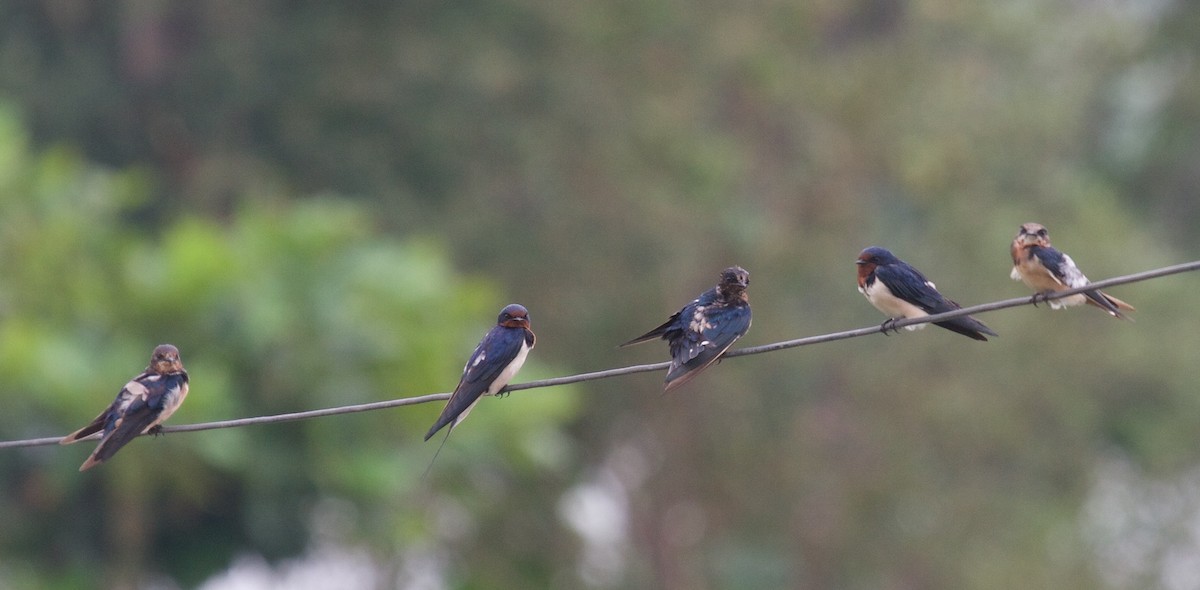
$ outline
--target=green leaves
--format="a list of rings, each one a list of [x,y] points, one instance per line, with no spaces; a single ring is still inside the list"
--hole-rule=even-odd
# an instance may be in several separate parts
[[[135,173],[115,173],[87,165],[65,149],[30,155],[10,119],[0,114],[0,151],[25,164],[18,170],[0,171],[0,352],[1,436],[8,438],[66,433],[108,405],[123,383],[146,366],[152,346],[167,342],[178,345],[192,377],[190,397],[171,422],[178,423],[277,413],[452,390],[474,344],[494,324],[496,312],[508,301],[488,279],[460,275],[450,263],[440,238],[396,238],[380,232],[363,205],[329,198],[262,204],[250,200],[225,221],[182,215],[147,222]],[[125,511],[140,511],[150,526],[124,532],[120,542],[152,547],[159,535],[206,538],[211,550],[230,553],[250,541],[230,533],[261,524],[261,531],[303,531],[308,508],[324,497],[341,497],[370,514],[376,504],[413,493],[434,448],[419,437],[441,404],[320,420],[138,440],[93,475],[71,476],[90,445],[32,451],[0,460],[5,480],[19,487],[43,469],[62,475],[40,510],[70,514],[72,525],[52,528],[18,525],[40,514],[9,504],[14,521],[0,533],[7,555],[45,556],[28,548],[64,540],[82,525],[103,535]],[[535,433],[562,440],[554,431],[577,410],[569,390],[549,395],[523,395],[499,405],[487,399],[449,445],[430,486],[480,460],[494,466],[563,463],[521,433]],[[420,511],[385,518],[373,539],[384,544],[393,527],[422,528]],[[304,542],[293,534],[265,538],[258,531],[255,546],[269,555]],[[184,516],[198,510],[219,522],[203,523]],[[94,559],[133,559],[138,554],[121,551]],[[113,487],[83,485],[120,476]],[[98,501],[99,509],[82,511],[88,497]],[[94,561],[89,568],[123,567]],[[528,367],[537,372],[537,352]]]

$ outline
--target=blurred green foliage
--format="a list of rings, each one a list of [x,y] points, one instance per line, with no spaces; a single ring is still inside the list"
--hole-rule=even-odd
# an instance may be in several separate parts
[[[1182,2],[949,2],[934,0],[565,3],[540,0],[389,3],[226,2],[161,3],[16,0],[0,8],[0,185],[0,437],[63,434],[91,417],[162,341],[180,346],[194,390],[173,423],[232,418],[448,390],[497,309],[513,300],[529,306],[540,342],[520,380],[665,358],[665,347],[611,348],[660,322],[736,262],[750,270],[756,323],[744,342],[757,344],[876,323],[883,319],[854,291],[853,258],[865,245],[887,245],[964,305],[1027,293],[1008,279],[1007,245],[1021,222],[1040,221],[1094,280],[1196,258],[1199,235],[1197,4]],[[0,453],[0,585],[76,588],[210,582],[243,555],[262,556],[281,571],[330,545],[366,550],[381,587],[552,588],[1175,588],[1159,553],[1112,561],[1125,538],[1096,538],[1145,506],[1097,503],[1097,490],[1125,489],[1112,476],[1185,483],[1199,461],[1193,306],[1198,278],[1180,275],[1115,290],[1139,309],[1135,323],[1115,322],[1092,310],[1012,309],[983,318],[1003,336],[982,345],[936,329],[730,360],[671,396],[659,396],[659,376],[636,376],[531,392],[483,404],[451,439],[425,483],[418,480],[434,448],[417,443],[437,408],[414,408],[138,441],[94,473],[75,474],[85,448],[41,448]],[[1182,553],[1200,545],[1185,532],[1143,523],[1123,537],[1154,538]]]
[[[144,222],[147,191],[143,172],[106,172],[62,148],[39,154],[29,152],[10,109],[2,118],[0,143],[11,164],[0,179],[0,270],[4,320],[0,327],[0,378],[5,384],[0,429],[6,439],[58,432],[92,418],[147,361],[149,347],[164,341],[178,345],[193,376],[191,397],[177,419],[196,421],[276,413],[448,390],[475,340],[493,323],[500,291],[490,282],[453,272],[438,240],[427,237],[386,238],[359,205],[328,198],[294,204],[249,202],[224,224],[190,215]],[[234,429],[136,442],[102,469],[77,475],[84,448],[31,449],[6,455],[4,555],[52,575],[38,583],[75,585],[106,569],[113,584],[160,560],[181,583],[196,584],[245,546],[274,557],[303,549],[311,506],[326,496],[343,499],[362,510],[352,540],[391,542],[400,530],[424,528],[421,510],[393,510],[400,505],[424,502],[419,475],[433,453],[418,443],[434,412],[409,409],[266,427]],[[569,392],[525,402],[520,412],[500,411],[453,440],[455,448],[481,461],[506,455],[525,458],[528,469],[539,464],[524,437],[576,412]],[[466,469],[464,456],[448,452],[436,467],[435,478]]]

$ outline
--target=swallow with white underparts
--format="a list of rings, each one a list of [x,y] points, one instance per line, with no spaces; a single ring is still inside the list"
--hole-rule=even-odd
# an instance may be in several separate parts
[[[943,296],[923,274],[882,247],[869,247],[862,251],[856,261],[858,272],[858,289],[872,305],[889,317],[883,324],[884,333],[893,328],[896,320],[903,318],[917,318],[962,309],[957,303]],[[999,335],[970,315],[933,323],[941,327],[977,340],[986,341],[986,335],[997,336]],[[925,324],[905,326],[909,331],[923,328]]]
[[[519,304],[510,304],[502,309],[495,326],[484,336],[465,365],[460,381],[437,420],[425,435],[424,440],[428,441],[437,431],[449,425],[451,430],[464,420],[483,395],[498,395],[523,365],[529,352],[535,346],[536,336],[530,329],[528,310]]]
[[[664,391],[669,391],[689,381],[723,355],[735,341],[746,334],[751,324],[751,310],[746,291],[749,284],[749,272],[735,265],[722,271],[718,284],[702,294],[668,319],[665,323],[642,335],[621,345],[626,346],[661,338],[668,342],[672,359],[665,381]]]
[[[1046,300],[1047,294],[1088,285],[1089,281],[1068,255],[1051,246],[1047,229],[1040,224],[1031,222],[1021,225],[1010,249],[1013,265],[1010,275],[1012,279],[1021,281],[1034,290],[1033,302],[1041,300],[1047,301],[1053,310],[1086,303],[1100,308],[1115,318],[1131,319],[1124,315],[1121,311],[1136,311],[1132,306],[1099,290],[1091,290],[1061,298]]]
[[[111,405],[86,426],[60,440],[60,444],[74,443],[98,432],[102,434],[99,444],[78,470],[85,471],[107,460],[137,436],[148,433],[155,434],[161,430],[161,424],[177,410],[186,398],[189,387],[189,377],[181,362],[179,350],[173,345],[165,344],[155,347],[147,369],[124,385]]]

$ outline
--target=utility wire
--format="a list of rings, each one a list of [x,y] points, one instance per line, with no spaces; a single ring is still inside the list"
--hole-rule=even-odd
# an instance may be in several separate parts
[[[161,433],[189,432],[293,421],[336,415],[378,410],[449,399],[451,393],[438,393],[385,401],[247,418],[163,427]],[[501,393],[556,386],[646,372],[660,371],[671,366],[669,361],[629,366],[509,385]],[[723,358],[753,355],[869,335],[884,332],[882,324],[868,327],[728,351]],[[1053,300],[1088,291],[1143,281],[1200,269],[1200,260],[1093,282],[1085,286],[1049,294],[1045,299]],[[987,312],[1035,303],[1031,297],[1026,296],[982,304],[924,317],[897,320],[891,325],[896,329],[913,325],[943,321],[971,314]],[[0,449],[51,445],[59,443],[61,437],[42,438],[8,441],[0,441]],[[87,439],[100,438],[98,433]]]

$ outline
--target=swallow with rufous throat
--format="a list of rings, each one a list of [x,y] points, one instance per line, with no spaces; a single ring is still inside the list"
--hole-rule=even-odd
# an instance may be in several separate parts
[[[534,347],[536,338],[530,327],[528,310],[520,304],[510,304],[502,309],[495,326],[487,332],[466,363],[460,381],[436,421],[423,438],[427,441],[440,429],[449,425],[451,430],[464,420],[482,396],[499,394],[523,365],[530,350]]]
[[[869,247],[862,251],[856,261],[858,272],[858,289],[872,305],[889,317],[882,325],[885,334],[894,327],[895,320],[903,318],[917,318],[962,309],[957,303],[943,296],[932,283],[922,273],[887,250],[880,247]],[[998,336],[995,332],[970,315],[933,323],[943,328],[982,341],[988,340],[985,335]],[[923,328],[925,324],[917,324],[904,327],[909,331]]]

